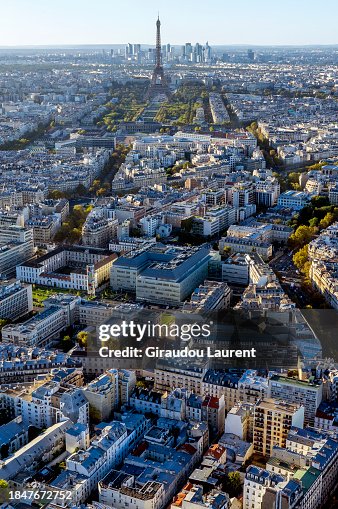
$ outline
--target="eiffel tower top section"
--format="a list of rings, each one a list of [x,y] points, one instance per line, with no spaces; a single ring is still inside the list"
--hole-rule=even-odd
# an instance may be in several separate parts
[[[162,63],[161,52],[161,38],[160,29],[161,23],[159,17],[158,18],[156,24],[156,29],[157,27],[156,34],[156,68],[161,67]]]

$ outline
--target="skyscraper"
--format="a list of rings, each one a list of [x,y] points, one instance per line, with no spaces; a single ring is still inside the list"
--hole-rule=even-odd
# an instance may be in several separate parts
[[[255,54],[253,50],[252,49],[248,49],[247,53],[249,61],[253,62],[255,59]]]
[[[192,55],[192,44],[189,42],[185,44],[185,55],[187,60],[191,61]]]

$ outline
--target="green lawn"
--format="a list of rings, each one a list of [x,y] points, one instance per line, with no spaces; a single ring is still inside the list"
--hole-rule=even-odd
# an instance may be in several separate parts
[[[66,289],[56,288],[40,287],[42,286],[33,285],[33,306],[36,307],[43,307],[42,302],[46,299],[57,293],[69,293],[78,295],[81,293],[80,292],[73,290],[71,291]]]

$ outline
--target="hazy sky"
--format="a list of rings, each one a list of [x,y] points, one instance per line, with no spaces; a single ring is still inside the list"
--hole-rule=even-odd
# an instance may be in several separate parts
[[[159,10],[162,23],[162,43],[181,44],[185,42],[219,44],[279,45],[292,44],[300,45],[311,44],[338,44],[337,24],[338,12],[338,0],[332,0],[142,0],[0,0],[1,25],[0,36],[0,46],[27,45],[50,45],[138,43],[154,44],[155,34],[155,21]]]

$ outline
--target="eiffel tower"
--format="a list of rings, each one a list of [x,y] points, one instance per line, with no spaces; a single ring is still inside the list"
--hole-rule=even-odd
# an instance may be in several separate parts
[[[161,22],[158,16],[156,23],[156,61],[152,76],[152,77],[148,92],[148,98],[152,99],[157,96],[163,95],[169,98],[170,92],[164,73],[162,62],[161,49],[161,37],[160,30]]]

